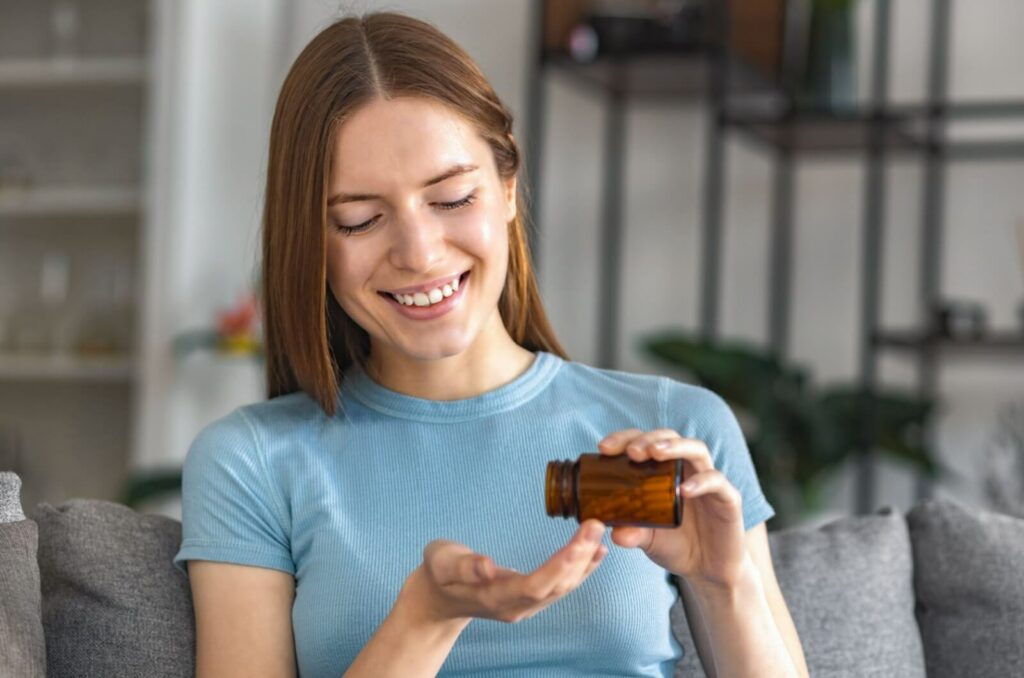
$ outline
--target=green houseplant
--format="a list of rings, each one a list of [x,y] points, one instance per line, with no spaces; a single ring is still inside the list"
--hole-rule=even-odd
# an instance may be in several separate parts
[[[807,368],[782,362],[771,352],[743,342],[707,342],[680,332],[665,332],[642,339],[642,350],[661,363],[683,371],[727,401],[743,424],[750,451],[764,491],[777,513],[772,528],[792,524],[798,517],[821,508],[822,482],[866,447],[905,463],[929,477],[937,477],[941,472],[929,449],[921,441],[923,428],[935,404],[887,387],[868,394],[857,385],[818,386],[812,383]]]
[[[804,59],[798,74],[797,103],[803,108],[836,112],[853,111],[857,104],[856,69],[856,3],[852,0],[799,0],[794,11],[802,13],[803,30],[788,38],[796,45],[801,45]]]

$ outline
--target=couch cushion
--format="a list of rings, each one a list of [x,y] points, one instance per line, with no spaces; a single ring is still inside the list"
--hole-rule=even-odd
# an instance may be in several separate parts
[[[846,517],[817,528],[796,527],[770,533],[769,538],[777,577],[802,642],[810,673],[817,678],[839,677],[864,678],[875,676],[924,677],[925,669],[921,640],[915,619],[911,550],[906,522],[901,515],[887,508],[875,515]],[[673,627],[686,654],[677,667],[677,675],[704,676],[691,635],[680,609],[672,611]]]
[[[46,678],[45,639],[41,615],[41,587],[37,561],[38,533],[36,523],[23,515],[20,502],[21,480],[15,473],[0,471],[0,667],[2,675],[29,678]]]
[[[173,677],[194,675],[194,622],[189,583],[171,562],[181,542],[181,522],[161,515],[140,513],[118,503],[89,499],[70,499],[57,507],[41,502],[32,514],[39,526],[39,555],[49,675],[88,678],[115,678],[121,676]]]
[[[917,615],[922,635],[929,676],[943,677],[998,676],[1020,675],[1024,661],[1024,520],[965,507],[947,500],[923,502],[907,514],[915,560],[915,584],[918,601]]]

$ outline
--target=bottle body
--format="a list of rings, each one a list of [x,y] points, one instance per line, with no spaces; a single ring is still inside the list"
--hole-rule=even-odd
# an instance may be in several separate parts
[[[576,518],[579,524],[590,518],[595,518],[610,526],[678,527],[682,521],[683,500],[679,488],[682,479],[682,459],[675,460],[635,462],[625,455],[611,456],[585,452],[576,460],[553,461],[548,463],[545,484],[546,513],[553,517]]]

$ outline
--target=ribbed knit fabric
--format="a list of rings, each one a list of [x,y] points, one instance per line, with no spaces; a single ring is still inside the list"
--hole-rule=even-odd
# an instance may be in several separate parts
[[[633,427],[645,430],[666,427],[707,442],[716,465],[743,494],[745,527],[750,528],[774,514],[761,492],[742,433],[726,403],[710,391],[662,377],[599,369],[539,351],[530,367],[511,382],[474,398],[433,402],[381,387],[356,366],[347,372],[339,394],[341,409],[329,419],[306,394],[297,393],[242,407],[203,428],[186,455],[183,484],[183,542],[173,563],[187,575],[184,560],[205,559],[278,569],[296,575],[296,596],[292,617],[299,670],[302,678],[336,677],[343,673],[388,613],[406,576],[421,563],[424,546],[433,539],[452,539],[524,573],[534,570],[572,537],[577,522],[547,516],[543,502],[546,463],[591,451],[610,432]],[[671,676],[681,650],[670,628],[669,609],[679,596],[667,573],[638,550],[612,545],[609,528],[604,539],[610,550],[602,564],[578,589],[532,617],[513,624],[475,618],[462,633],[441,670],[442,676]]]

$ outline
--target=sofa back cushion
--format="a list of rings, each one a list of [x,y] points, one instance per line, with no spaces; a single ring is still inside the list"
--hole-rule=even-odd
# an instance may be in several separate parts
[[[922,634],[929,677],[1020,676],[1024,663],[1024,520],[965,507],[947,500],[925,502],[913,508],[907,515],[915,561],[915,585],[918,601],[917,615]]]
[[[38,530],[35,522],[26,518],[22,512],[20,501],[21,482],[19,476],[11,472],[0,472],[0,675],[24,678],[46,678],[45,639],[41,616],[41,588],[37,564]]]
[[[181,540],[181,523],[162,515],[140,513],[122,504],[92,499],[71,499],[56,507],[41,502],[32,514],[39,527],[39,562],[43,599],[43,621],[46,637],[48,669],[50,677],[105,678],[144,676],[156,678],[194,676],[195,634],[191,595],[187,579],[172,564]]]
[[[811,676],[816,678],[925,677],[925,666],[920,636],[914,614],[913,572],[908,527],[902,515],[887,508],[874,515],[845,517],[818,528],[796,527],[769,533],[775,573],[799,634]],[[687,624],[678,622],[673,626],[685,653],[676,675],[704,676]],[[678,610],[673,612],[673,621],[686,619]]]

